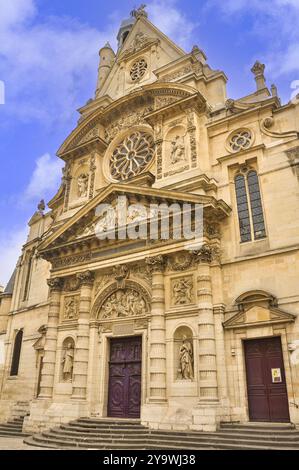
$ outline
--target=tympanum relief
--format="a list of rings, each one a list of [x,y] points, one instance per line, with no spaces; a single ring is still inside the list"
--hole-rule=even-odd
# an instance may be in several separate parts
[[[105,301],[102,305],[100,311],[100,318],[104,319],[123,318],[134,316],[142,316],[148,314],[148,308],[146,303],[144,299],[141,294],[133,289],[120,289],[110,295]]]

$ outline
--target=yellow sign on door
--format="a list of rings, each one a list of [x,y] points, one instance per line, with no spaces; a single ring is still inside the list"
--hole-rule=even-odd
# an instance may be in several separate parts
[[[272,383],[278,383],[282,382],[281,371],[281,369],[279,368],[272,368],[271,371],[272,379]]]

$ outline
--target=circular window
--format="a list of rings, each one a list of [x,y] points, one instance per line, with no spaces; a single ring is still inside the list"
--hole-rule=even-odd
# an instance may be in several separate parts
[[[109,162],[111,176],[117,180],[124,180],[136,176],[146,168],[146,167],[151,161],[154,155],[154,141],[152,136],[144,132],[139,132],[137,131],[128,136],[120,143],[118,145],[113,152]]]
[[[229,146],[231,151],[235,152],[246,149],[250,147],[252,142],[252,134],[249,130],[243,129],[236,132],[230,137],[229,142]]]
[[[133,63],[130,72],[130,76],[132,80],[132,81],[136,81],[142,78],[146,72],[148,66],[147,65],[147,61],[146,63],[145,59],[141,59]]]

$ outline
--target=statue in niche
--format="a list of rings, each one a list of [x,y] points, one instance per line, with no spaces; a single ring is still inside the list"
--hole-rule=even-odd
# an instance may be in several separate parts
[[[78,306],[78,302],[76,298],[74,297],[67,297],[65,300],[65,306],[64,315],[64,319],[69,320],[73,319],[77,317]]]
[[[171,141],[171,153],[170,160],[171,158],[171,163],[174,164],[183,160],[185,160],[185,152],[184,137],[179,136],[175,136],[175,140]]]
[[[62,360],[62,371],[63,381],[67,382],[71,382],[72,380],[73,371],[74,353],[74,349],[73,342],[69,341],[66,346],[64,356]]]
[[[89,178],[88,174],[85,173],[84,175],[83,173],[78,177],[77,181],[78,189],[78,195],[80,198],[87,197],[88,189],[88,182]]]
[[[121,289],[116,292],[110,295],[107,299],[102,306],[103,316],[104,319],[113,318],[124,318],[130,316],[139,316],[147,314],[147,307],[145,302],[140,293],[132,289],[128,289],[124,290]]]
[[[180,372],[182,379],[187,380],[191,380],[194,378],[193,367],[193,350],[191,342],[188,340],[186,335],[183,335],[182,340],[183,340],[183,344],[181,346],[179,350]]]
[[[173,286],[174,304],[177,305],[182,305],[187,304],[192,302],[192,290],[193,286],[191,278],[181,278],[174,282]]]

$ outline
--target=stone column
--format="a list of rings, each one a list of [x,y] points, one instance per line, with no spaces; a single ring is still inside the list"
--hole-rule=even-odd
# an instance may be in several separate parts
[[[152,273],[152,303],[151,312],[150,335],[149,357],[150,361],[149,371],[150,375],[150,382],[149,403],[158,404],[164,404],[167,402],[166,383],[166,338],[165,315],[165,302],[164,273],[165,260],[163,256],[159,255],[160,256],[146,258],[146,263]]]
[[[91,301],[92,290],[94,278],[94,273],[87,271],[76,275],[81,283],[80,300],[79,306],[78,323],[77,337],[74,360],[73,375],[73,388],[72,399],[82,400],[86,400],[89,352],[89,325]]]
[[[50,288],[50,300],[48,318],[47,330],[44,351],[43,365],[41,377],[40,392],[38,398],[47,399],[52,398],[53,392],[55,368],[56,359],[57,343],[58,325],[59,321],[60,303],[61,292],[63,284],[63,279],[57,277],[47,280],[47,282]]]
[[[216,431],[216,418],[218,403],[217,367],[216,362],[216,351],[215,332],[213,310],[210,265],[212,254],[210,247],[206,244],[198,251],[194,252],[195,259],[197,263],[197,287],[198,309],[198,330],[199,342],[198,347],[199,355],[198,359],[199,375],[199,402],[193,414],[194,429],[205,431]]]

